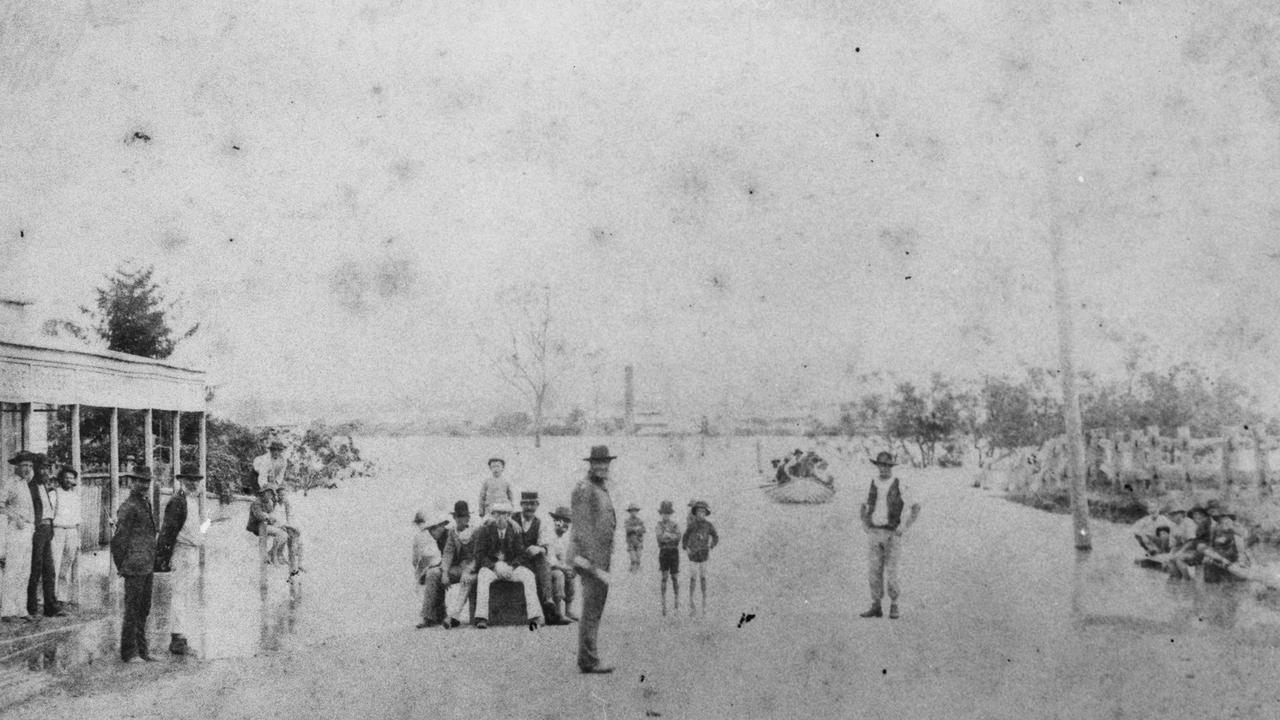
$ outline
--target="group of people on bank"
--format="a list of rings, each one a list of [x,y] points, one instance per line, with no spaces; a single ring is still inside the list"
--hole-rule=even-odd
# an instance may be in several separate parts
[[[1148,504],[1147,514],[1134,523],[1132,531],[1144,554],[1137,562],[1148,567],[1162,569],[1175,578],[1192,579],[1199,573],[1205,582],[1214,583],[1251,579],[1252,559],[1246,548],[1245,535],[1237,526],[1235,512],[1214,498],[1202,504],[1188,508],[1173,502]]]
[[[81,511],[78,491],[79,473],[71,467],[63,467],[51,473],[46,456],[23,450],[8,459],[14,474],[0,482],[0,620],[7,622],[34,622],[42,618],[68,615],[68,606],[77,606]]]
[[[482,480],[479,498],[479,521],[473,525],[469,504],[464,500],[455,501],[452,513],[442,511],[432,515],[420,510],[412,519],[418,530],[414,537],[412,559],[416,580],[423,587],[422,620],[417,627],[459,628],[468,605],[472,606],[472,628],[488,628],[490,591],[494,581],[509,581],[521,584],[529,629],[579,622],[578,666],[582,673],[609,673],[613,669],[600,663],[596,639],[611,581],[610,566],[617,521],[608,483],[610,463],[615,459],[606,446],[594,446],[585,460],[589,465],[586,477],[573,489],[569,506],[559,505],[550,515],[549,527],[539,514],[540,498],[536,491],[519,492],[519,512],[513,507],[514,491],[504,475],[506,464],[502,458],[489,458],[489,475]],[[657,508],[661,519],[655,524],[664,616],[667,610],[666,589],[670,579],[677,610],[679,606],[679,549],[684,548],[692,565],[689,610],[696,615],[695,589],[701,581],[702,611],[706,610],[706,564],[720,537],[708,518],[711,506],[704,500],[693,500],[684,533],[673,519],[674,502],[664,499]],[[646,527],[638,514],[641,508],[632,502],[624,527],[631,572],[639,571]],[[446,591],[455,584],[459,591],[452,605],[446,604]],[[581,614],[575,614],[572,606],[581,586]]]

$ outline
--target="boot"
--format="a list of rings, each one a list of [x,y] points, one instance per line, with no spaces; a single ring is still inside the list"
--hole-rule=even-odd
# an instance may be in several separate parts
[[[882,617],[883,613],[880,603],[874,603],[870,609],[860,614],[859,617],[866,618],[873,618]]]

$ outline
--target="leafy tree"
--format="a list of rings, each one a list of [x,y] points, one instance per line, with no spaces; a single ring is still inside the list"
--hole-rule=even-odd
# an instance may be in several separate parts
[[[138,269],[118,268],[115,274],[105,277],[106,285],[96,290],[97,296],[94,309],[81,306],[81,312],[90,320],[93,331],[106,342],[109,350],[156,359],[168,358],[179,342],[192,336],[198,329],[198,324],[177,335],[170,324],[169,316],[177,306],[177,301],[168,301],[159,285],[153,279],[154,267],[147,266]],[[80,338],[84,335],[79,332],[70,332]]]

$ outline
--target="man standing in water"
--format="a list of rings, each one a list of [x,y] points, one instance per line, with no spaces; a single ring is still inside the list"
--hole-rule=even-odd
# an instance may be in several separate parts
[[[905,483],[893,476],[894,458],[889,452],[880,452],[872,462],[878,467],[878,475],[870,484],[867,501],[861,508],[862,521],[869,538],[869,582],[872,598],[872,607],[860,616],[866,618],[883,616],[881,603],[886,587],[890,600],[889,619],[899,618],[898,604],[899,590],[897,575],[900,545],[903,534],[917,520],[921,505],[911,497]],[[904,521],[903,510],[910,507],[910,514]]]
[[[570,555],[573,565],[578,568],[583,598],[577,661],[581,673],[610,674],[614,668],[601,665],[598,655],[597,636],[609,588],[609,570],[616,527],[616,516],[611,500],[607,482],[611,462],[616,456],[610,455],[607,446],[593,446],[586,460],[589,464],[587,477],[576,486],[571,495],[572,533]]]
[[[124,616],[121,628],[121,657],[124,662],[152,660],[146,636],[146,623],[151,609],[154,565],[156,556],[157,527],[147,494],[150,483],[150,470],[140,466],[130,474],[130,494],[117,511],[117,525],[110,544],[112,559],[117,571],[124,578]]]

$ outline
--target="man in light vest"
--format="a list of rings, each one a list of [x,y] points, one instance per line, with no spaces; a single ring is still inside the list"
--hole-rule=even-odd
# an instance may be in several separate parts
[[[893,475],[894,459],[890,452],[880,452],[872,462],[879,468],[878,476],[871,482],[866,503],[861,508],[861,518],[869,538],[869,582],[872,598],[871,608],[859,616],[866,618],[883,616],[882,601],[886,588],[890,599],[889,619],[896,619],[900,616],[897,602],[899,595],[897,572],[902,536],[916,520],[920,511],[920,504],[912,496],[906,484]],[[910,514],[903,519],[903,510],[910,508]]]

